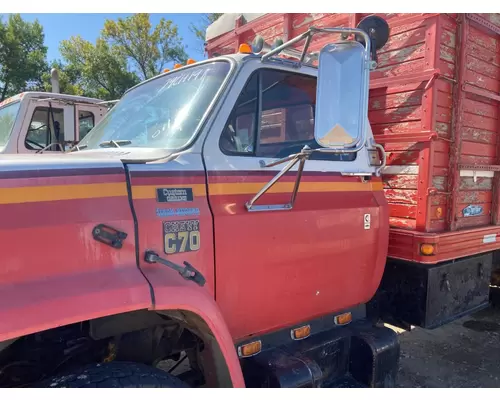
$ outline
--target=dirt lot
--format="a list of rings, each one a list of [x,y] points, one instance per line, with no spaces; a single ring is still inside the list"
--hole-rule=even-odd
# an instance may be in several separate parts
[[[457,388],[500,387],[500,306],[495,306],[430,331],[415,329],[410,332],[404,332],[400,334],[401,350],[400,370],[398,382],[398,387],[452,387]]]

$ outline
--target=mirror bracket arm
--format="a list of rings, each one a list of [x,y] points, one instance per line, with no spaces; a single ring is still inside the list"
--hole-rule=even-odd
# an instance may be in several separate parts
[[[266,164],[261,161],[261,167],[269,167],[281,164],[288,161],[288,164],[280,171],[250,200],[245,205],[248,212],[264,211],[276,211],[280,210],[284,211],[293,209],[299,188],[303,170],[306,161],[310,156],[313,150],[310,149],[309,146],[305,146],[300,153],[294,154],[279,160]],[[279,205],[255,205],[255,202],[267,192],[289,171],[297,164],[299,163],[296,180],[294,186],[289,203]]]

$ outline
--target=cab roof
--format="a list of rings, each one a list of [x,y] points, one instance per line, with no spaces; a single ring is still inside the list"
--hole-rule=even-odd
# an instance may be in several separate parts
[[[104,102],[100,99],[86,97],[82,96],[69,95],[65,94],[48,92],[41,92],[31,91],[29,92],[23,92],[11,97],[6,99],[0,103],[0,107],[21,99],[26,98],[51,99],[64,100],[72,102],[85,103],[94,104]]]

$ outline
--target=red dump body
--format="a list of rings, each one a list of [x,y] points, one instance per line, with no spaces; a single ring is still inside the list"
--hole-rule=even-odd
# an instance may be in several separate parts
[[[388,21],[391,32],[390,39],[378,53],[378,68],[371,73],[369,117],[377,142],[384,146],[388,157],[388,167],[384,173],[385,193],[390,205],[390,232],[389,257],[428,263],[434,263],[493,250],[500,248],[500,220],[499,183],[500,163],[498,150],[500,129],[500,14],[379,14]],[[234,29],[209,39],[206,48],[209,56],[237,52],[239,44],[251,42],[256,34],[263,36],[270,45],[277,36],[286,40],[305,32],[309,27],[354,26],[367,14],[265,14],[246,23],[243,18],[236,19]],[[311,45],[311,51],[317,51],[334,37],[318,35]],[[420,255],[420,243],[433,243],[436,250],[433,256]]]

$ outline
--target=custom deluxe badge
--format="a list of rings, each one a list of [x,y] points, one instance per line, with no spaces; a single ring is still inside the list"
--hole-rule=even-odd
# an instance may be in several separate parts
[[[156,188],[157,196],[157,201],[161,203],[184,202],[193,202],[193,192],[192,188]]]
[[[199,250],[200,246],[200,239],[199,220],[183,220],[181,221],[173,221],[163,222],[164,244],[164,252],[167,254],[172,254]]]

